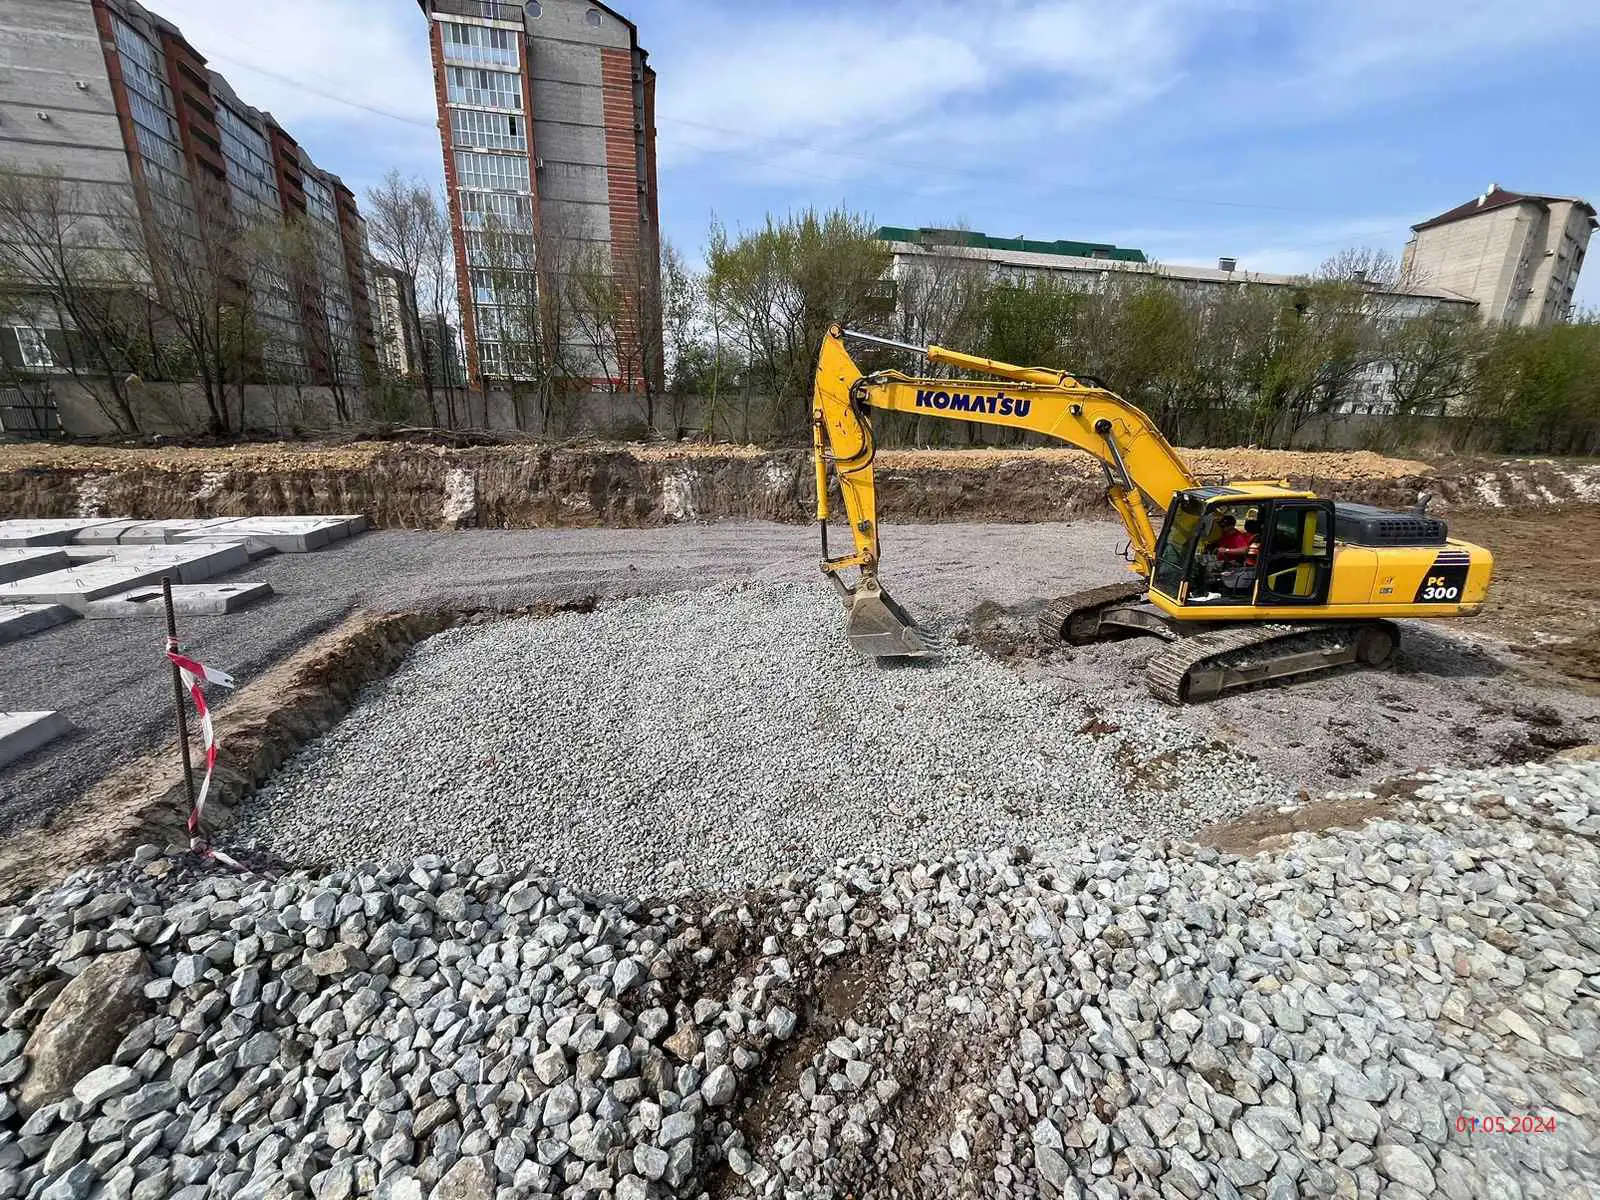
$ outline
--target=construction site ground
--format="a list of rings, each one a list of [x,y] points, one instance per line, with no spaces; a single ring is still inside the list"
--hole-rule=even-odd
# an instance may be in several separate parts
[[[1407,622],[1405,649],[1395,670],[1351,673],[1228,697],[1183,711],[1182,719],[1255,757],[1277,776],[1315,796],[1329,789],[1358,789],[1419,766],[1523,761],[1600,739],[1600,702],[1593,694],[1596,597],[1588,585],[1596,561],[1600,508],[1584,506],[1522,513],[1478,512],[1454,517],[1459,531],[1495,545],[1499,563],[1494,603],[1484,617],[1441,625]],[[820,590],[815,529],[766,523],[721,522],[653,530],[374,532],[319,554],[264,559],[237,579],[270,582],[276,597],[244,614],[184,620],[185,643],[245,684],[356,613],[432,610],[495,611],[699,588],[741,578]],[[903,605],[953,641],[970,641],[1029,676],[1060,680],[1104,706],[1143,696],[1142,667],[1156,643],[1145,639],[1045,653],[1032,636],[1033,617],[1042,601],[1056,594],[1121,578],[1118,526],[1101,519],[1074,523],[1022,525],[898,525],[885,533],[886,580]],[[0,834],[52,824],[63,838],[72,838],[71,806],[114,767],[165,742],[171,733],[171,683],[158,668],[159,632],[151,622],[145,638],[130,637],[127,623],[78,621],[10,645],[0,692],[6,710],[59,709],[78,730],[0,776]],[[223,731],[232,695],[218,695]],[[1557,564],[1545,556],[1549,547],[1562,547]]]
[[[0,501],[18,518],[366,512],[379,528],[315,552],[262,558],[229,582],[271,584],[272,598],[228,616],[183,618],[184,648],[242,685],[209,690],[224,748],[210,825],[246,871],[188,852],[159,620],[75,620],[1,647],[4,708],[61,710],[76,730],[0,774],[0,1080],[0,1195],[334,1197],[1002,1197],[1574,1197],[1600,1187],[1593,1147],[1600,1104],[1600,857],[1599,482],[1590,464],[1423,463],[1359,455],[1192,454],[1200,471],[1304,479],[1339,497],[1398,504],[1435,490],[1454,533],[1493,548],[1498,567],[1488,611],[1468,621],[1406,623],[1397,661],[1169,709],[1144,692],[1148,638],[1071,649],[1041,645],[1033,618],[1051,596],[1128,578],[1092,472],[1064,455],[931,452],[884,455],[884,583],[948,648],[940,663],[876,665],[852,654],[805,515],[809,468],[796,452],[389,444],[208,450],[0,447]]]

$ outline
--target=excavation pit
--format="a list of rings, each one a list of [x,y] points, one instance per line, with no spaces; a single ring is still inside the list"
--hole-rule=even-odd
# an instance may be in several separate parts
[[[250,802],[232,835],[294,861],[351,863],[435,854],[531,863],[581,887],[619,893],[746,884],[789,869],[864,854],[896,858],[968,848],[1092,843],[1114,834],[1190,835],[1211,822],[1289,794],[1246,755],[1199,733],[1176,713],[1140,696],[1107,709],[1054,682],[1028,679],[973,649],[955,646],[941,661],[910,666],[879,666],[856,657],[841,634],[838,606],[822,585],[728,585],[618,601],[593,612],[446,630],[417,646],[397,672],[368,690],[339,724],[300,752]],[[1106,731],[1083,733],[1098,719]]]

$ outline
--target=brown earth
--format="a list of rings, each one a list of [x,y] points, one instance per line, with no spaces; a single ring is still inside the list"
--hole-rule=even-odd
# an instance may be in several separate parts
[[[1600,505],[1590,504],[1541,509],[1478,509],[1451,514],[1451,534],[1489,548],[1495,556],[1495,574],[1483,615],[1474,622],[1475,629],[1505,641],[1516,652],[1592,694],[1600,695],[1600,550]]]
[[[421,449],[445,458],[462,451],[449,448],[388,441],[362,441],[346,443],[288,442],[251,443],[221,447],[129,447],[31,442],[0,444],[0,471],[51,469],[111,471],[137,469],[172,471],[283,471],[359,469],[393,453]],[[1197,474],[1245,478],[1281,478],[1284,474],[1333,478],[1385,478],[1429,473],[1427,462],[1387,457],[1369,451],[1325,452],[1201,448],[1181,451]],[[877,462],[887,468],[990,468],[1002,462],[1067,464],[1090,476],[1098,475],[1092,461],[1080,451],[1063,447],[1021,448],[881,450]],[[642,461],[663,462],[727,458],[758,459],[785,452],[749,445],[685,443],[622,445],[582,443],[559,447],[531,443],[491,447],[497,455],[513,455],[539,449],[578,449],[593,453],[624,452]]]
[[[649,527],[687,521],[742,519],[805,522],[814,514],[812,466],[808,452],[735,446],[550,445],[525,442],[457,447],[411,442],[267,443],[218,448],[126,448],[31,443],[0,445],[0,515],[19,518],[130,517],[142,519],[362,513],[378,528],[444,528]],[[1030,522],[1067,520],[1102,511],[1104,488],[1093,458],[1069,449],[883,451],[877,464],[882,512],[898,521]],[[1485,464],[1456,462],[1440,466],[1368,453],[1273,452],[1244,449],[1184,451],[1201,477],[1241,476],[1283,478],[1340,499],[1409,506],[1424,489],[1444,503],[1471,502],[1482,492]],[[1587,485],[1561,469],[1523,466],[1516,477],[1495,486],[1511,502],[1571,499]]]

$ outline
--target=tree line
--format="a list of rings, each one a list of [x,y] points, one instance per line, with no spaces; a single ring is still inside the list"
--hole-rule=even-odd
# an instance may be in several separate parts
[[[735,232],[714,221],[699,262],[648,235],[620,248],[517,208],[469,214],[466,254],[471,314],[486,386],[475,399],[449,367],[454,352],[425,321],[433,313],[458,322],[456,260],[446,202],[429,185],[393,173],[367,192],[362,206],[373,260],[398,279],[412,363],[397,373],[366,358],[339,272],[345,265],[326,225],[202,188],[147,190],[134,202],[53,176],[0,169],[0,282],[16,337],[27,336],[82,385],[113,429],[135,434],[161,419],[152,382],[196,384],[206,432],[227,436],[246,425],[245,387],[273,383],[289,399],[272,424],[287,429],[315,364],[338,424],[398,421],[453,428],[484,423],[491,392],[517,428],[552,436],[569,432],[579,402],[597,390],[637,398],[643,430],[788,442],[806,437],[816,348],[832,321],[914,344],[936,343],[1024,365],[1046,365],[1098,379],[1145,409],[1178,442],[1288,444],[1315,416],[1392,402],[1393,418],[1373,427],[1383,449],[1406,444],[1420,419],[1449,410],[1452,435],[1463,449],[1589,454],[1600,448],[1600,325],[1593,315],[1538,329],[1487,328],[1467,306],[1420,303],[1393,257],[1366,250],[1344,251],[1292,286],[1186,284],[1151,271],[1108,271],[1090,288],[1057,273],[1008,274],[951,239],[898,266],[866,217],[843,209],[801,212]],[[1006,438],[1004,429],[896,415],[881,425],[886,441],[931,445]],[[861,352],[862,365],[937,374],[895,352]],[[12,353],[5,375],[27,376],[29,355]]]
[[[1372,440],[1384,449],[1404,445],[1418,434],[1418,418],[1450,413],[1449,435],[1461,449],[1592,455],[1600,444],[1600,315],[1580,314],[1570,323],[1531,328],[1486,327],[1468,304],[1437,304],[1412,294],[1416,285],[1391,254],[1358,248],[1339,253],[1294,285],[1194,284],[1146,271],[1108,271],[1088,289],[1058,273],[1006,274],[951,237],[894,270],[893,257],[864,216],[838,210],[800,213],[735,235],[713,226],[702,272],[688,276],[682,310],[669,309],[667,323],[673,390],[705,397],[714,408],[735,413],[734,423],[799,438],[809,419],[810,374],[820,337],[832,320],[917,345],[939,344],[1007,362],[1054,367],[1097,379],[1147,411],[1173,439],[1185,443],[1287,445],[1317,415],[1384,410],[1391,419],[1372,423]],[[881,424],[891,440],[916,444],[1005,439],[1006,431],[971,423],[894,416]],[[904,355],[861,350],[863,367],[894,366],[918,375],[942,373]]]

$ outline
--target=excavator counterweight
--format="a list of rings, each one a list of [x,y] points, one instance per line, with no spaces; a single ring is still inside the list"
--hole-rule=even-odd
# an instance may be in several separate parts
[[[997,425],[1051,436],[1095,456],[1105,477],[1107,501],[1126,529],[1134,580],[1056,598],[1044,607],[1040,633],[1050,642],[1080,644],[1111,636],[1150,633],[1171,643],[1150,660],[1151,692],[1173,703],[1206,699],[1228,690],[1354,664],[1378,666],[1388,661],[1399,643],[1397,617],[1434,618],[1472,615],[1481,609],[1492,571],[1492,556],[1482,548],[1448,537],[1444,523],[1425,516],[1334,502],[1280,483],[1244,482],[1203,487],[1146,414],[1089,378],[1044,368],[1019,367],[934,346],[924,348],[848,332],[836,324],[824,338],[814,381],[813,438],[823,569],[847,605],[847,638],[857,651],[870,658],[919,657],[937,652],[937,644],[882,587],[871,409]],[[922,354],[937,365],[989,377],[919,378],[891,370],[862,374],[844,344],[848,336]],[[829,552],[830,487],[836,482],[849,524],[852,550],[836,557]]]

